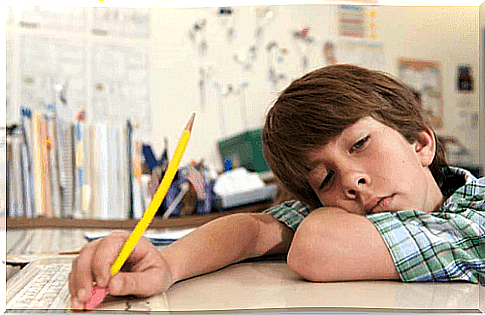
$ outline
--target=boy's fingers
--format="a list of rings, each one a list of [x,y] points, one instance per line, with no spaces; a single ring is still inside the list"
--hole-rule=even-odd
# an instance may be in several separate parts
[[[84,303],[80,301],[79,300],[74,298],[75,299],[71,299],[70,308],[73,310],[80,311],[84,310]]]
[[[130,272],[121,272],[113,277],[110,276],[110,268],[112,263],[118,255],[119,251],[129,236],[129,232],[115,232],[110,235],[102,239],[96,240],[84,247],[80,254],[72,263],[72,268],[69,278],[69,287],[71,294],[71,308],[74,310],[80,310],[84,308],[85,304],[91,297],[91,293],[93,289],[93,284],[104,287],[109,285],[109,290],[111,295],[120,295],[135,294],[139,296],[149,296],[160,292],[165,284],[163,279],[162,272],[158,266],[158,256],[153,254],[159,254],[153,246],[146,240],[143,237],[136,249],[132,254],[129,261],[133,268]]]
[[[156,268],[151,268],[141,272],[121,272],[110,279],[109,288],[110,295],[116,296],[121,295],[129,295],[134,294],[141,297],[151,296],[166,288],[161,270]]]
[[[129,234],[122,232],[114,232],[114,233],[105,238],[100,240],[99,244],[96,248],[93,258],[92,263],[92,268],[91,268],[94,279],[97,285],[103,287],[107,286],[109,281],[110,275],[109,271],[112,263],[116,258],[120,250]]]
[[[77,258],[73,259],[71,271],[69,275],[69,288],[71,297],[71,301],[74,308],[78,303],[82,303],[81,304],[89,298],[87,292],[91,292],[93,280],[92,275],[91,268],[91,262],[98,242],[96,241],[83,248],[83,249]]]

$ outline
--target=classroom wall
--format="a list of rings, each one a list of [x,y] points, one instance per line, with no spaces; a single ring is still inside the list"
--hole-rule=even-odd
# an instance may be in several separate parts
[[[387,19],[379,24],[389,25],[383,35],[386,46],[386,56],[387,70],[391,73],[396,73],[396,59],[402,56],[417,59],[437,61],[441,62],[442,80],[442,90],[444,125],[443,130],[438,130],[438,134],[455,137],[469,150],[471,155],[463,157],[463,163],[478,164],[479,136],[478,122],[479,96],[477,84],[479,80],[479,54],[477,26],[478,22],[478,11],[476,7],[386,7],[387,13],[380,16]],[[470,93],[458,92],[457,87],[458,65],[470,65],[474,76],[475,84],[474,92]],[[453,161],[453,156],[449,158]],[[399,38],[403,40],[394,40]]]
[[[221,167],[216,145],[218,139],[249,129],[262,126],[265,113],[282,89],[292,80],[307,72],[327,64],[322,52],[323,43],[329,40],[336,42],[340,39],[337,28],[338,6],[330,5],[269,6],[273,16],[267,19],[261,18],[261,7],[234,7],[233,18],[223,20],[217,13],[217,8],[163,9],[152,9],[150,13],[151,41],[151,66],[152,130],[145,135],[159,153],[163,149],[163,137],[168,137],[171,153],[174,149],[178,137],[192,111],[197,113],[193,135],[185,156],[186,161],[203,158],[209,165]],[[376,16],[368,20],[377,24],[375,41],[383,45],[383,70],[395,76],[398,74],[397,59],[402,57],[407,58],[441,62],[441,69],[444,128],[437,133],[455,137],[466,146],[470,153],[465,162],[479,164],[479,132],[477,118],[479,107],[478,85],[472,93],[458,92],[456,87],[457,65],[469,64],[477,84],[479,79],[479,38],[478,29],[479,7],[423,7],[367,6],[365,10],[375,10]],[[280,48],[287,48],[288,54],[279,56],[285,60],[278,64],[265,47],[272,41],[276,41]],[[271,63],[286,76],[275,86],[268,81],[268,68]],[[188,34],[195,23],[202,19],[206,20],[204,37],[198,33],[193,42]],[[295,40],[293,33],[309,25],[309,35],[313,40],[312,44]],[[234,59],[248,60],[250,45],[255,45],[258,51],[249,69]],[[199,82],[201,68],[207,74],[205,85],[205,104],[201,103]],[[198,47],[203,37],[207,43],[207,50],[204,55]],[[235,31],[232,41],[228,41],[227,32],[232,25]],[[246,120],[241,118],[241,103],[246,105]],[[303,68],[300,56],[307,55],[308,65]],[[258,37],[254,34],[259,26],[263,27],[264,33]],[[233,91],[229,92],[228,85],[233,86]],[[365,42],[371,41],[366,33]],[[221,117],[221,108],[226,116]],[[226,120],[224,129],[221,120]]]
[[[70,51],[83,54],[79,80],[81,89],[76,90],[72,78],[68,89],[69,93],[76,91],[82,103],[71,104],[74,111],[82,107],[87,109],[86,117],[89,123],[99,121],[102,116],[139,118],[139,137],[153,146],[158,156],[163,150],[165,136],[169,143],[169,153],[173,154],[180,132],[193,112],[197,113],[194,129],[184,160],[202,159],[211,166],[220,168],[221,164],[216,144],[217,140],[249,129],[261,127],[267,110],[288,83],[309,71],[327,65],[322,46],[327,42],[353,48],[337,50],[338,62],[351,61],[398,76],[398,57],[440,62],[444,127],[437,133],[455,137],[472,153],[465,158],[467,163],[477,164],[485,159],[479,157],[480,135],[478,126],[480,66],[479,26],[483,25],[483,6],[451,7],[365,6],[364,27],[374,22],[376,38],[372,39],[367,27],[363,39],[346,39],[338,34],[339,5],[309,5],[234,7],[230,17],[221,17],[217,8],[153,8],[149,10],[149,37],[101,36],[91,33],[90,22],[81,27],[71,22],[67,29],[50,30],[46,27],[31,29],[8,21],[19,21],[10,10],[7,15],[7,42],[15,43],[7,46],[7,65],[19,65],[19,69],[7,67],[7,98],[14,104],[20,104],[25,91],[19,84],[22,71],[20,54],[20,37],[32,35],[40,40],[46,38],[42,43],[68,43]],[[107,76],[110,81],[123,80],[128,89],[133,81],[144,90],[142,65],[146,65],[149,79],[150,98],[144,99],[138,104],[125,99],[124,106],[117,106],[117,99],[106,99],[93,88],[99,77]],[[458,92],[456,88],[457,65],[470,65],[476,84],[474,93]],[[130,61],[130,73],[119,79],[113,73],[119,70],[116,62],[103,68],[102,63],[120,56]],[[7,109],[7,124],[19,117],[18,109],[10,105]],[[294,34],[309,26],[307,40],[299,38]],[[50,52],[40,48],[38,59],[48,59]],[[268,78],[271,65],[279,79],[273,82]],[[206,21],[203,31],[194,32],[194,24]],[[96,17],[97,11],[86,8],[85,15]],[[54,90],[49,92],[44,101],[53,101]],[[49,62],[44,62],[43,73],[49,73]],[[201,98],[201,82],[204,83],[205,98]],[[206,51],[199,48],[204,39],[206,43]],[[277,44],[277,48],[269,49],[268,45],[273,42]],[[141,58],[146,48],[148,52],[148,59]],[[137,91],[128,91],[129,95],[136,96]],[[77,61],[71,52],[71,63]],[[104,23],[103,19],[93,20],[97,23]],[[122,46],[130,47],[126,51],[120,50]],[[118,33],[131,30],[115,29]],[[103,52],[110,53],[103,60]],[[308,64],[302,64],[304,55]],[[91,21],[90,17],[78,21]],[[366,61],[358,60],[365,55]]]
[[[485,80],[484,76],[485,70],[484,64],[485,60],[485,3],[482,3],[479,8],[479,27],[478,27],[480,34],[479,33],[480,41],[479,47],[480,53],[480,64],[479,75],[480,79],[478,88],[480,92],[480,130],[479,137],[480,141],[479,146],[479,161],[484,169],[485,167],[485,97],[484,84]]]

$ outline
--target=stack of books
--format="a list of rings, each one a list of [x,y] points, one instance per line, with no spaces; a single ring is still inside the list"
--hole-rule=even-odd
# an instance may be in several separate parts
[[[6,211],[8,217],[35,217],[92,218],[104,220],[124,220],[128,218],[136,218],[142,214],[145,207],[141,189],[140,165],[143,161],[140,157],[140,142],[129,122],[124,126],[111,126],[105,122],[88,125],[82,120],[56,116],[55,106],[49,105],[44,108],[33,111],[28,108],[21,108],[21,121],[7,133],[7,183],[6,187],[7,193]]]

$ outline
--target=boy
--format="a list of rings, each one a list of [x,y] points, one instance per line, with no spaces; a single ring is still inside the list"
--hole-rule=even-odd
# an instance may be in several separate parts
[[[329,281],[395,279],[406,281],[469,281],[478,284],[478,276],[485,273],[485,178],[475,179],[468,171],[447,167],[443,146],[436,138],[426,119],[417,95],[399,82],[383,74],[350,65],[335,65],[316,70],[293,82],[280,96],[269,112],[263,130],[263,151],[269,165],[281,184],[297,200],[285,202],[262,213],[229,215],[208,223],[159,252],[145,238],[140,241],[126,264],[127,270],[109,278],[109,267],[129,233],[118,232],[87,245],[73,264],[69,280],[72,308],[80,308],[89,299],[93,284],[108,286],[111,295],[127,295],[150,296],[167,289],[175,282],[219,269],[247,258],[271,254],[287,254],[288,267],[310,281]]]

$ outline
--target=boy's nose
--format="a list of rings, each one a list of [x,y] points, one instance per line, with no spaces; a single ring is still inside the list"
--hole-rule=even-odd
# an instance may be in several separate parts
[[[344,179],[344,191],[348,199],[356,199],[358,194],[370,184],[370,180],[369,177],[364,174],[358,173],[354,173],[352,174],[348,174],[347,178]]]

